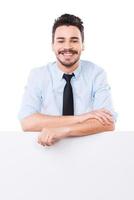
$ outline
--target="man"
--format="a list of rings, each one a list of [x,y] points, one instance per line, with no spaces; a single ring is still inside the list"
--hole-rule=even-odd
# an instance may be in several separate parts
[[[55,20],[52,31],[52,47],[56,57],[56,62],[50,63],[44,67],[33,69],[30,73],[26,89],[25,91],[19,116],[22,128],[25,131],[37,131],[41,132],[38,138],[38,142],[42,145],[51,145],[65,137],[80,136],[88,135],[106,131],[113,131],[115,127],[115,123],[116,115],[112,107],[110,88],[107,82],[105,73],[103,69],[88,61],[80,60],[81,53],[84,49],[84,30],[83,23],[80,18],[69,14],[64,14]]]

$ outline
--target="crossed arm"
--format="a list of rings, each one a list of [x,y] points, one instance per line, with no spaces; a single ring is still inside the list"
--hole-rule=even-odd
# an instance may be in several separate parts
[[[39,143],[44,146],[45,145],[49,146],[52,145],[58,141],[62,139],[67,137],[82,136],[93,134],[106,131],[113,131],[115,127],[114,122],[112,115],[108,110],[104,109],[100,109],[98,110],[86,113],[81,115],[69,116],[53,116],[36,113],[28,117],[24,118],[21,122],[22,129],[25,131],[37,131],[42,133],[38,136],[38,143]]]

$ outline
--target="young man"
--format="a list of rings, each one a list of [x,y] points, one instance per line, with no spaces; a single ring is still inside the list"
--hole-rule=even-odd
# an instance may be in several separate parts
[[[113,131],[115,127],[115,121],[116,115],[113,109],[111,99],[110,88],[107,82],[105,73],[103,69],[88,61],[80,60],[81,53],[84,49],[84,30],[83,23],[80,18],[69,14],[64,14],[55,20],[52,31],[52,47],[56,57],[56,62],[50,63],[43,67],[34,69],[30,73],[26,89],[25,91],[19,116],[22,128],[25,131],[37,131],[41,132],[38,138],[38,142],[42,145],[51,145],[65,137],[77,136],[81,136],[93,134],[106,131]]]

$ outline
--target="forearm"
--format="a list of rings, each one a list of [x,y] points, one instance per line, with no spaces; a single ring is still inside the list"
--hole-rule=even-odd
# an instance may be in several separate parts
[[[113,131],[115,129],[115,125],[114,122],[109,124],[104,124],[104,125],[99,122],[98,120],[94,119],[90,119],[88,120],[78,124],[70,125],[67,129],[67,137],[80,136],[90,135],[93,134],[101,132],[109,131]]]
[[[23,119],[21,122],[22,129],[25,131],[40,131],[44,128],[52,128],[66,126],[70,126],[74,124],[82,122],[84,119],[85,121],[87,117],[77,116],[54,116],[46,115],[38,113],[37,113]]]
[[[42,131],[41,135],[39,135],[38,139],[38,143],[44,146],[46,145],[49,146],[53,145],[56,142],[64,138],[69,137],[84,136],[93,134],[108,131],[113,131],[114,129],[114,122],[112,122],[109,124],[102,125],[98,120],[94,119],[91,119],[84,122],[78,123],[71,125],[53,128],[44,128]]]

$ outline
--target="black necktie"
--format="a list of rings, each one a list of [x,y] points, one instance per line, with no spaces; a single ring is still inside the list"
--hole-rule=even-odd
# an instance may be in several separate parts
[[[63,115],[74,115],[74,110],[73,97],[73,93],[71,83],[70,84],[71,78],[75,75],[73,74],[63,74],[63,78],[66,80],[66,84],[64,88],[63,97]]]

